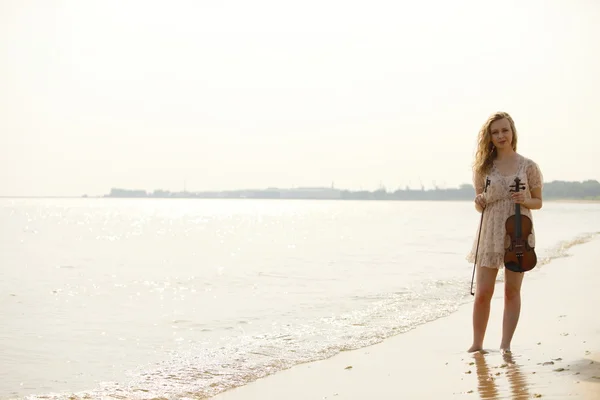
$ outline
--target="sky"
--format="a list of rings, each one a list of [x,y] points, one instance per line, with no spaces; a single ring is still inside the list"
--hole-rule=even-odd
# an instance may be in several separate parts
[[[0,196],[100,196],[115,188],[187,191],[316,186],[362,190],[432,187],[454,187],[471,182],[471,169],[478,131],[488,115],[501,109],[513,115],[519,137],[518,152],[538,163],[546,181],[600,179],[600,121],[600,2],[594,0],[446,1],[350,1],[180,0],[176,1],[92,0],[0,0]]]

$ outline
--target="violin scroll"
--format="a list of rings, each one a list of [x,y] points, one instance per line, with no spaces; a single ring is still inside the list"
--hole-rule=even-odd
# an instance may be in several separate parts
[[[524,190],[525,190],[525,185],[521,183],[521,181],[519,177],[515,177],[514,181],[515,183],[509,186],[513,189],[509,190],[512,192],[518,192]]]

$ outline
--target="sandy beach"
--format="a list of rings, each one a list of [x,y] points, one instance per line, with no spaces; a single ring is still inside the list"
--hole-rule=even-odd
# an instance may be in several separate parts
[[[413,330],[366,348],[342,353],[327,360],[300,365],[215,396],[213,400],[286,399],[308,400],[313,399],[500,399],[600,399],[600,289],[600,272],[597,267],[600,256],[600,236],[591,241],[570,249],[568,257],[557,259],[537,269],[523,283],[522,310],[510,357],[498,352],[501,331],[503,298],[501,281],[496,288],[485,343],[487,354],[470,354],[466,352],[471,340],[471,316],[472,304],[467,304],[449,316],[420,326]],[[465,267],[465,280],[470,280],[470,267]]]

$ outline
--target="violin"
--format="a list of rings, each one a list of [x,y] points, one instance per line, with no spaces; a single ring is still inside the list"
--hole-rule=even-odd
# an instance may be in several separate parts
[[[529,245],[528,238],[532,233],[533,224],[531,219],[525,215],[521,215],[520,203],[515,203],[515,214],[508,217],[505,223],[506,234],[510,241],[505,249],[504,260],[504,264],[506,268],[512,271],[521,273],[529,271],[535,267],[537,263],[537,257],[534,247]],[[521,181],[517,176],[511,186],[511,192],[518,192],[525,189],[525,185],[521,184]]]

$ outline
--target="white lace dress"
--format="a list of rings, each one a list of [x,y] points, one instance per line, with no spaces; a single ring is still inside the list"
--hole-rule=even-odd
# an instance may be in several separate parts
[[[514,185],[514,180],[517,175],[525,187],[525,198],[531,198],[531,189],[542,188],[543,178],[539,166],[531,160],[518,154],[518,165],[516,174],[504,175],[497,169],[495,161],[492,166],[487,177],[491,181],[484,196],[486,200],[486,205],[481,226],[481,233],[477,258],[477,265],[497,269],[504,267],[504,256],[507,236],[505,226],[506,219],[515,213],[515,204],[511,198],[511,185]],[[467,256],[469,262],[474,263],[479,231],[479,221],[471,250]],[[485,186],[486,176],[481,177],[474,177],[474,186],[482,191]],[[525,215],[533,220],[530,210],[521,205],[521,215]],[[529,244],[533,247],[535,246],[535,229],[533,229],[532,234],[528,239]]]

